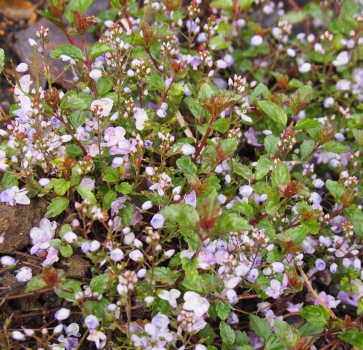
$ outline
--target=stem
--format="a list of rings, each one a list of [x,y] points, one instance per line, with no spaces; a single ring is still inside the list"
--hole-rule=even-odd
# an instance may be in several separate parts
[[[163,73],[162,72],[159,68],[158,63],[152,55],[150,51],[150,49],[148,45],[145,45],[145,49],[154,65],[156,69],[159,73]]]
[[[333,319],[337,319],[336,315],[334,313],[324,302],[315,291],[312,287],[310,283],[308,278],[301,267],[299,265],[298,268],[309,290],[313,295],[328,312]]]
[[[208,128],[206,133],[203,138],[194,156],[193,161],[195,162],[197,159],[200,153],[205,145],[208,138],[212,130],[211,128],[217,119],[218,117],[218,115],[213,115],[211,122]]]
[[[33,59],[34,73],[36,81],[36,86],[37,94],[39,93],[40,81],[38,68],[37,55],[37,50],[35,46],[33,49]]]
[[[74,350],[79,350],[86,337],[88,334],[89,331],[88,328],[82,337],[77,345]]]
[[[85,62],[89,73],[91,72],[92,68],[92,63],[90,58],[88,54],[87,45],[86,39],[84,33],[82,36],[82,42],[83,48],[86,58],[86,62]],[[98,98],[97,88],[96,87],[95,82],[92,78],[91,80],[91,89],[96,99]]]

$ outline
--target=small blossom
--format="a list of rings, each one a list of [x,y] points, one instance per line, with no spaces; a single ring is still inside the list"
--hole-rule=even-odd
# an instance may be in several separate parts
[[[23,340],[25,339],[25,335],[19,331],[13,331],[12,334],[12,338],[16,340]]]
[[[28,65],[25,63],[19,63],[21,64],[17,65],[16,69],[15,67],[16,72],[21,73],[23,73],[27,71],[28,69]]]
[[[15,266],[17,262],[13,257],[9,256],[2,256],[0,259],[1,264],[4,266]]]
[[[140,250],[136,249],[137,250],[132,250],[129,254],[130,259],[137,262],[142,262],[144,259],[142,252]]]
[[[98,349],[103,348],[103,344],[106,340],[106,335],[100,331],[94,330],[90,330],[90,334],[88,335],[87,340],[95,342],[96,348]],[[101,340],[101,344],[100,342]]]
[[[15,277],[16,278],[18,282],[24,282],[29,281],[32,277],[32,269],[28,267],[22,267],[18,270],[14,272],[18,272],[17,273]]]
[[[151,201],[147,201],[143,203],[141,207],[143,210],[147,210],[151,208],[152,208],[153,204]]]
[[[134,115],[134,116],[136,120],[136,129],[139,130],[143,130],[144,128],[144,124],[148,119],[147,113],[146,113],[144,109],[136,107],[135,109],[136,111]]]
[[[194,314],[199,317],[203,316],[208,311],[210,304],[208,300],[202,297],[198,294],[194,292],[189,291],[184,294],[184,298],[185,302],[182,308],[188,311],[194,311]]]
[[[72,243],[77,242],[78,238],[78,237],[74,232],[70,231],[66,233],[65,233],[63,237],[63,238],[66,242],[71,244]]]
[[[321,188],[325,185],[324,181],[323,181],[320,179],[315,179],[313,182],[314,187],[317,188]]]
[[[250,40],[250,44],[253,46],[259,46],[263,43],[263,39],[262,36],[258,35],[253,35],[255,36],[252,36]]]
[[[159,295],[158,293],[159,298],[164,300],[168,301],[170,305],[174,308],[178,307],[177,306],[177,302],[176,301],[179,297],[181,295],[180,291],[175,289],[171,289],[170,291],[163,290]]]
[[[90,78],[96,81],[101,78],[102,74],[102,71],[98,69],[93,69],[89,74]]]
[[[309,63],[303,63],[299,68],[299,72],[304,73],[306,73],[310,71],[311,69],[311,64]]]
[[[51,184],[51,180],[47,178],[41,178],[40,180],[39,178],[38,184],[39,182],[40,186],[45,187],[50,185]]]
[[[346,51],[342,51],[344,52],[340,52],[336,59],[336,60],[333,61],[333,65],[337,67],[340,66],[346,65],[349,61],[349,59],[348,52]]]
[[[110,256],[111,260],[116,262],[120,261],[124,258],[124,254],[122,250],[118,248],[111,250]]]
[[[99,321],[98,321],[97,317],[91,314],[91,315],[86,316],[86,317],[84,321],[88,329],[92,330],[96,329],[99,325]]]
[[[155,229],[159,229],[163,227],[165,220],[164,216],[160,214],[155,214],[151,220],[150,222],[151,226]]]
[[[10,189],[5,190],[0,193],[0,201],[8,204],[12,206],[16,205],[14,204],[19,204],[26,205],[30,204],[30,199],[25,195],[29,192],[27,190],[23,189],[20,190],[17,186],[14,186]]]
[[[54,315],[54,318],[58,320],[58,321],[62,321],[66,319],[70,316],[70,310],[65,308],[61,308],[61,309],[57,311]]]
[[[315,262],[315,267],[316,267],[318,271],[323,271],[326,267],[326,263],[321,259],[317,259]]]

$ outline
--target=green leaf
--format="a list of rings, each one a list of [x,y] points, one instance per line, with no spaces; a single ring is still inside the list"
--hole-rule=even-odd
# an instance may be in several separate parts
[[[68,257],[72,256],[73,252],[71,245],[67,243],[67,244],[61,246],[59,250],[62,256],[64,257]]]
[[[75,294],[82,291],[81,286],[82,283],[79,281],[72,280],[68,280],[58,288],[54,290],[55,294],[59,297],[64,299],[67,301],[71,302],[75,302],[76,301]]]
[[[68,156],[74,159],[78,157],[80,157],[84,155],[83,151],[82,150],[78,145],[74,144],[66,144],[66,151]]]
[[[233,156],[233,155],[237,149],[237,143],[235,138],[234,137],[232,138],[223,139],[223,140],[219,142],[220,146],[222,149],[224,154],[228,157]]]
[[[165,89],[165,83],[164,81],[158,72],[153,72],[150,77],[148,82],[150,82],[148,83],[157,89],[155,90],[157,90],[162,93]]]
[[[83,186],[79,185],[74,188],[79,194],[82,198],[83,200],[88,199],[91,205],[95,205],[97,202],[95,195],[87,188]]]
[[[221,338],[222,338],[222,343],[228,347],[232,346],[234,344],[235,340],[235,334],[234,330],[226,323],[227,322],[221,321],[219,325]]]
[[[55,239],[54,239],[50,241],[50,245],[56,247],[60,246],[62,243],[61,239],[57,239],[59,238]]]
[[[264,350],[286,350],[286,349],[276,335],[274,334],[275,335],[270,335],[266,341],[265,340]]]
[[[76,129],[80,126],[82,126],[85,122],[86,117],[85,112],[84,110],[75,110],[70,113],[69,120],[74,128]]]
[[[249,339],[247,333],[245,331],[241,332],[242,331],[238,330],[235,332],[236,336],[236,344],[239,345],[245,345],[249,344]]]
[[[259,83],[254,89],[251,94],[249,98],[249,103],[251,104],[257,100],[257,99],[268,98],[271,96],[270,89],[269,91],[268,87],[261,83]]]
[[[246,220],[241,217],[240,217],[233,213],[224,213],[219,216],[217,220],[217,224],[213,231],[215,233],[221,234],[231,232],[238,232],[248,230],[252,229],[251,228],[251,227]]]
[[[98,42],[88,47],[88,51],[90,56],[92,59],[93,60],[98,57],[107,53],[107,52],[112,53],[114,50],[110,44],[108,43],[102,43]]]
[[[204,83],[201,87],[198,93],[198,99],[203,99],[210,98],[214,93],[214,92],[210,85],[206,83]]]
[[[82,95],[78,94],[73,90],[70,90],[63,96],[60,102],[60,108],[65,109],[81,109],[83,110],[88,108],[89,106],[88,102],[84,99]]]
[[[109,210],[111,206],[112,202],[114,202],[117,197],[117,193],[114,191],[111,190],[107,192],[103,199],[104,203],[103,205],[104,209]]]
[[[115,168],[111,167],[106,167],[104,170],[105,176],[104,174],[103,181],[110,182],[117,182],[120,180],[119,177],[119,176]]]
[[[64,235],[68,232],[72,231],[72,229],[70,225],[68,224],[66,224],[62,226],[59,233],[59,234],[62,239]]]
[[[236,161],[233,161],[233,172],[238,175],[242,177],[247,180],[249,180],[252,176],[252,170],[247,166],[241,163],[237,163]]]
[[[221,133],[224,133],[228,131],[229,129],[229,123],[228,119],[224,118],[219,118],[221,119],[217,119],[217,120],[212,127],[212,129]]]
[[[303,159],[309,155],[311,153],[315,146],[315,144],[314,140],[304,140],[301,145],[300,147],[301,157]]]
[[[210,3],[210,7],[218,9],[229,9],[233,7],[233,1],[231,0],[215,0]]]
[[[259,100],[258,105],[272,120],[284,126],[286,126],[287,120],[287,115],[284,109],[274,103],[270,101],[260,101]]]
[[[304,21],[308,14],[304,11],[289,11],[281,17],[281,20],[283,20],[287,21],[292,24],[296,24],[301,23]]]
[[[64,179],[58,179],[52,178],[52,183],[54,190],[57,195],[62,196],[67,192],[70,187],[70,181],[68,181]]]
[[[308,230],[305,226],[301,225],[301,226],[294,227],[289,229],[285,231],[283,231],[283,233],[288,235],[295,244],[301,244],[304,240],[305,239],[308,232]]]
[[[45,213],[45,217],[47,218],[54,217],[60,214],[67,208],[69,204],[69,199],[67,198],[60,197],[56,198],[53,198],[50,204],[47,208],[47,212]]]
[[[231,46],[232,44],[232,42],[230,41],[226,41],[224,37],[220,36],[214,36],[210,41],[209,45],[209,49],[216,51],[219,50],[223,50]]]
[[[168,95],[173,96],[179,96],[183,94],[184,92],[184,86],[182,84],[174,83],[171,87],[168,93]]]
[[[180,275],[180,272],[179,272],[175,270],[171,270],[170,268],[162,267],[155,267],[152,272],[150,268],[147,272],[146,277],[150,280],[161,283],[162,284],[169,285],[173,285]]]
[[[354,233],[358,235],[361,239],[363,236],[363,215],[362,211],[358,209],[359,208],[355,205],[351,205],[349,208],[345,208],[343,213],[347,216],[348,221],[352,224]]]
[[[357,349],[362,350],[363,350],[363,333],[357,329],[352,329],[346,332],[338,334],[338,338],[356,347]]]
[[[325,185],[333,197],[337,200],[341,199],[340,198],[343,194],[345,190],[345,186],[335,181],[328,179],[325,184]]]
[[[282,343],[286,347],[289,349],[293,347],[299,343],[300,337],[298,330],[286,323],[278,319],[275,319],[274,324],[275,333]]]
[[[90,283],[90,290],[91,288],[92,292],[96,292],[100,294],[100,295],[104,293],[107,289],[107,286],[110,279],[109,274],[105,273],[107,274],[104,274],[93,277]]]
[[[197,258],[193,259],[192,260],[186,257],[181,259],[182,263],[182,267],[185,272],[186,278],[191,282],[197,282],[199,279],[199,274],[197,268],[198,263],[198,259]]]
[[[342,2],[341,11],[342,15],[346,17],[349,19],[354,20],[354,16],[357,12],[357,3],[353,0],[346,0]]]
[[[301,316],[306,319],[309,323],[317,327],[321,327],[325,326],[328,322],[329,318],[329,314],[328,312],[323,306],[319,305],[310,305],[302,308],[300,311]]]
[[[250,219],[253,217],[254,211],[254,207],[249,204],[245,202],[239,202],[239,201],[233,203],[233,211],[237,211],[243,214],[249,219]]]
[[[262,157],[259,158],[256,168],[255,175],[257,180],[261,180],[262,179],[269,173],[271,165],[273,165],[273,162],[267,158],[262,156]]]
[[[299,88],[295,93],[293,101],[293,108],[295,115],[300,111],[312,100],[313,96],[313,89],[310,85],[306,85],[304,86]]]
[[[198,248],[201,242],[199,237],[193,230],[184,228],[180,228],[180,230],[179,231],[183,238],[187,243],[189,245],[189,249],[192,251],[196,251]]]
[[[103,96],[104,95],[113,89],[113,86],[109,77],[103,76],[96,81],[96,88],[99,95],[99,96]]]
[[[251,326],[254,332],[259,336],[266,341],[272,334],[270,327],[267,321],[255,315],[251,314],[249,316]]]
[[[5,53],[4,51],[1,47],[0,49],[0,72],[1,74],[4,69],[5,55]]]
[[[131,194],[133,190],[133,186],[130,184],[126,182],[123,182],[115,186],[116,191],[117,191],[125,195],[130,194]]]
[[[316,234],[320,231],[320,223],[317,221],[313,220],[309,220],[309,221],[304,222],[304,224],[308,229],[311,233],[315,235]]]
[[[274,192],[269,192],[268,195],[268,200],[267,198],[265,209],[267,214],[274,216],[276,212],[280,207],[280,197],[278,193]]]
[[[317,120],[309,119],[300,119],[293,128],[293,130],[300,130],[312,128],[318,127],[320,124],[321,123]]]
[[[125,226],[130,226],[131,221],[134,216],[134,212],[132,204],[128,202],[126,202],[124,203],[125,207],[120,210],[119,211],[119,215],[121,219],[121,223]]]
[[[190,205],[182,203],[172,204],[166,207],[161,210],[161,214],[168,220],[172,222],[176,222],[179,226],[192,229],[195,229],[199,220],[199,216],[197,211]]]
[[[71,44],[61,44],[53,49],[50,53],[50,57],[54,59],[58,58],[62,55],[65,55],[70,57],[74,59],[78,59],[83,60],[85,59],[84,54],[79,48]]]
[[[230,306],[225,304],[226,303],[221,302],[216,305],[216,309],[218,316],[221,320],[225,320],[227,319],[229,314],[231,311],[231,310]]]
[[[279,147],[278,144],[280,142],[280,138],[276,136],[272,135],[268,135],[264,140],[264,145],[267,152],[270,156],[273,156],[277,151]]]
[[[285,163],[281,162],[280,161],[272,172],[271,177],[271,179],[273,186],[277,187],[279,185],[285,183],[290,183],[291,179],[289,171]]]
[[[107,306],[111,303],[105,298],[101,298],[103,299],[95,301],[91,300],[88,300],[84,302],[84,306],[83,310],[86,314],[90,314],[94,315],[102,322],[106,322],[108,321],[110,317],[110,313],[107,308]]]
[[[300,336],[310,336],[322,333],[324,332],[324,327],[317,327],[309,323],[305,323],[303,326],[298,329]]]
[[[176,164],[182,172],[183,170],[184,174],[187,174],[191,175],[193,174],[197,174],[198,169],[194,162],[192,161],[190,156],[185,156],[187,155],[180,157],[176,162]]]
[[[245,9],[249,8],[255,1],[256,0],[239,0],[240,2],[240,9],[244,10]]]
[[[48,286],[48,284],[43,280],[42,275],[38,275],[29,280],[24,290],[24,293],[27,293],[44,288]]]
[[[201,117],[201,115],[205,114],[205,111],[203,107],[199,105],[195,99],[191,97],[188,97],[183,100],[184,101],[193,115],[198,121]]]
[[[204,338],[207,345],[212,345],[215,338],[216,335],[212,327],[208,322],[205,327],[200,331],[197,333]]]
[[[18,186],[19,184],[17,176],[11,173],[6,172],[6,173],[3,174],[2,180],[3,188],[5,189],[9,189],[13,187],[14,186]]]
[[[78,12],[82,14],[86,11],[92,3],[94,1],[90,0],[71,0],[67,5],[65,15],[66,18],[69,22],[71,25],[74,21],[74,17],[73,14],[71,10],[77,11]]]
[[[327,142],[322,145],[322,149],[332,152],[337,153],[343,153],[348,152],[348,150],[344,145],[339,142],[335,141],[331,141]]]

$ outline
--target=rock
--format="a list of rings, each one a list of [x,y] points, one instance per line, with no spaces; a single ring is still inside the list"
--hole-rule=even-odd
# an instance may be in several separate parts
[[[0,202],[0,232],[5,234],[4,239],[5,237],[4,243],[0,245],[0,254],[10,254],[17,250],[21,250],[27,247],[31,242],[29,234],[31,228],[38,226],[46,211],[47,205],[43,200],[37,199],[31,201],[31,205],[22,205],[10,206]]]

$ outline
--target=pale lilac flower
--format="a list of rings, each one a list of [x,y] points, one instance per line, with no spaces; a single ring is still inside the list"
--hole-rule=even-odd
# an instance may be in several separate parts
[[[17,273],[15,277],[16,278],[18,282],[24,282],[29,281],[32,277],[32,269],[28,267],[22,267],[18,270],[14,272],[18,272]]]
[[[274,262],[271,264],[272,270],[276,273],[280,273],[284,272],[284,268],[285,268],[283,263],[279,262]]]
[[[20,63],[20,64],[16,66],[15,70],[19,73],[23,73],[27,71],[28,69],[28,65],[25,63]]]
[[[351,89],[351,81],[344,79],[340,80],[336,83],[336,89],[339,91],[346,91]]]
[[[61,308],[61,309],[57,311],[54,315],[54,318],[58,320],[58,321],[62,321],[66,319],[70,316],[70,310],[65,308]]]
[[[229,289],[228,291],[227,289],[226,295],[228,299],[231,304],[234,303],[236,303],[238,300],[236,291],[233,289]]]
[[[346,51],[342,51],[344,52],[340,52],[337,57],[333,62],[333,65],[337,67],[340,66],[346,65],[349,61],[349,59],[348,52]]]
[[[88,329],[92,330],[95,329],[99,326],[99,322],[97,317],[91,314],[91,315],[86,316],[86,317],[84,321]]]
[[[23,76],[19,79],[20,87],[17,84],[14,90],[14,94],[18,95],[19,96],[24,96],[25,94],[29,94],[30,90],[30,86],[33,82],[29,74]]]
[[[25,195],[29,192],[27,190],[23,189],[20,190],[17,186],[14,186],[10,189],[5,190],[0,193],[0,201],[4,203],[6,203],[12,206],[16,205],[14,204],[19,204],[26,205],[30,204],[30,199]]]
[[[124,254],[122,250],[118,248],[111,250],[110,256],[111,260],[117,262],[121,261],[124,257]]]
[[[220,59],[216,61],[216,66],[221,69],[223,69],[227,68],[227,64],[224,60]]]
[[[185,195],[184,199],[184,203],[187,204],[191,205],[194,208],[196,208],[196,203],[197,199],[196,197],[196,193],[194,190],[189,193]]]
[[[336,299],[332,296],[328,294],[327,294],[323,291],[324,292],[320,292],[319,295],[320,299],[330,308],[336,308],[337,306],[341,301],[339,300],[334,300]],[[314,305],[318,305],[321,303],[316,299],[315,298]]]
[[[334,263],[330,265],[330,272],[332,273],[336,273],[338,265],[335,263]]]
[[[33,246],[30,250],[30,254],[37,254],[38,256],[50,247],[50,242],[54,237],[57,224],[55,221],[51,222],[46,218],[42,218],[40,222],[39,227],[35,227],[31,229],[30,234],[31,239],[32,237],[32,242]]]
[[[48,249],[48,253],[46,258],[43,262],[42,265],[43,267],[47,265],[52,265],[53,263],[58,261],[59,259],[58,255],[58,251],[55,247],[51,246]]]
[[[252,187],[248,185],[244,185],[239,188],[239,193],[244,197],[248,198],[253,193],[253,189]]]
[[[160,214],[155,214],[151,220],[150,222],[151,226],[155,229],[159,229],[163,227],[165,220],[164,216]]]
[[[144,109],[136,107],[135,108],[135,112],[134,116],[136,120],[136,129],[138,130],[142,130],[144,129],[144,125],[148,118],[147,114]]]
[[[165,189],[166,189],[172,185],[172,181],[170,177],[164,172],[163,173],[159,175],[158,183],[156,183],[149,187],[149,189],[153,191],[156,189],[159,195],[159,196],[163,196],[165,193]]]
[[[164,290],[159,294],[158,293],[159,298],[164,300],[168,301],[170,305],[174,308],[178,307],[177,306],[177,301],[176,301],[180,296],[181,294],[179,290],[175,289],[171,289],[170,291]]]
[[[153,176],[155,175],[155,171],[153,167],[146,167],[145,169],[145,173],[149,176]]]
[[[9,256],[5,256],[7,255],[0,257],[0,261],[3,266],[15,266],[17,262],[13,257]]]
[[[88,335],[87,340],[95,342],[96,348],[98,349],[103,348],[104,345],[106,341],[106,335],[100,331],[94,330],[90,330],[90,334]]]
[[[50,185],[51,184],[51,180],[47,178],[41,178],[40,180],[39,178],[38,184],[39,182],[40,186],[45,187]]]
[[[280,295],[282,293],[281,284],[278,280],[274,279],[273,278],[270,282],[270,286],[266,288],[265,292],[266,294],[267,295],[275,299],[277,299]]]
[[[120,210],[124,208],[125,208],[125,204],[124,204],[127,199],[127,197],[125,196],[120,196],[122,197],[118,197],[116,200],[111,203],[111,216],[113,216],[118,215],[119,211]]]
[[[102,73],[103,74],[101,70],[97,69],[93,69],[89,74],[89,77],[94,80],[96,81],[102,77]]]
[[[294,49],[290,48],[288,48],[286,52],[287,52],[287,54],[291,57],[295,57],[296,55],[296,53]]]
[[[315,262],[315,266],[318,271],[322,271],[326,268],[326,264],[323,260],[319,258],[319,260],[318,258]]]
[[[144,259],[143,253],[140,250],[136,249],[134,250],[132,250],[129,254],[130,259],[136,262],[142,262]]]
[[[202,297],[198,294],[194,292],[189,291],[184,294],[184,298],[185,302],[182,308],[188,311],[194,311],[194,314],[199,317],[203,316],[208,311],[210,304],[208,300]]]
[[[259,46],[263,43],[263,39],[262,36],[258,35],[253,35],[255,36],[252,36],[250,40],[250,44],[253,46]]]
[[[313,179],[313,184],[315,188],[319,188],[319,189],[323,187],[325,185],[324,181],[323,181],[320,179],[315,179],[314,181]]]
[[[259,272],[258,274],[258,269],[254,268],[253,268],[248,275],[248,280],[252,283],[256,282],[254,281],[258,278]]]
[[[299,312],[302,307],[303,307],[304,303],[292,304],[294,303],[288,302],[287,301],[287,306],[288,306],[286,310],[289,312]]]
[[[108,98],[102,98],[99,100],[94,100],[91,104],[91,110],[95,113],[99,115],[101,117],[108,117],[112,109],[114,103],[112,99]]]
[[[28,41],[31,47],[32,46],[33,48],[37,47],[37,43],[31,38],[29,38]]]
[[[345,140],[345,136],[341,133],[336,133],[335,136],[336,140],[340,142],[343,142]]]
[[[224,281],[224,287],[227,289],[232,289],[234,288],[241,282],[242,278],[238,276],[239,277],[233,277],[228,279]]]
[[[333,105],[334,105],[334,101],[335,102],[333,97],[329,97],[325,99],[323,103],[324,107],[324,108],[328,108]]]

